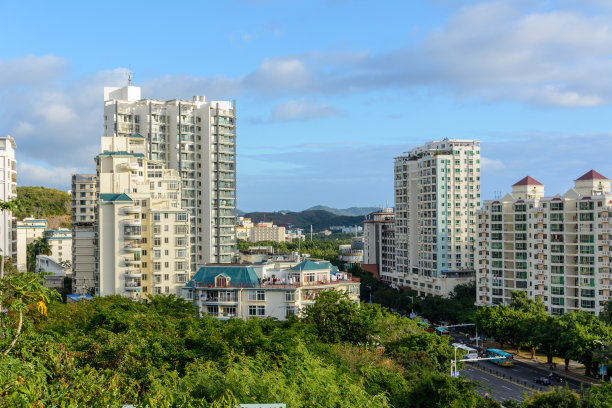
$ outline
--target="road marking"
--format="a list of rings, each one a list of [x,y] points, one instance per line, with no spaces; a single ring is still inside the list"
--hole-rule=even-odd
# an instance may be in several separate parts
[[[528,391],[533,392],[533,389],[525,386],[517,382],[515,382],[507,378],[503,378],[500,376],[493,373],[487,372],[485,370],[478,367],[474,366],[474,368],[485,373],[490,374],[490,375],[507,382],[511,383],[527,390]]]

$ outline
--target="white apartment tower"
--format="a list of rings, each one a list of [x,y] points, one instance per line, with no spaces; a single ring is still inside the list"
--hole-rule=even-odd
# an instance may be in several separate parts
[[[189,212],[181,207],[181,180],[176,170],[165,168],[161,162],[146,159],[142,153],[131,153],[126,151],[129,142],[128,138],[102,137],[102,152],[96,157],[99,198],[96,210],[96,268],[94,276],[96,294],[101,296],[117,294],[134,298],[142,298],[149,294],[180,293],[180,288],[189,280],[190,244]]]
[[[610,247],[612,236],[612,227],[609,222],[612,209],[612,194],[610,190],[610,180],[595,171],[591,170],[574,181],[574,187],[562,195],[544,197],[544,185],[529,176],[522,179],[512,186],[512,192],[499,200],[486,200],[478,213],[478,231],[476,247],[477,275],[477,305],[510,304],[512,291],[525,291],[530,299],[538,298],[543,301],[549,314],[558,315],[576,310],[584,310],[598,315],[603,308],[604,303],[610,299]]]
[[[0,138],[0,202],[7,202],[17,198],[17,173],[15,155],[16,143],[12,137],[8,136]],[[17,248],[16,241],[16,220],[12,213],[3,209],[0,213],[0,255],[7,257],[16,257]]]
[[[431,294],[447,296],[455,285],[474,281],[474,245],[476,213],[480,203],[480,141],[445,139],[441,141],[433,141],[416,148],[395,159],[395,226],[396,262],[392,282],[395,286],[410,288],[422,296]]]
[[[165,101],[141,98],[139,87],[128,86],[119,88],[104,88],[105,105],[104,116],[105,136],[125,138],[129,141],[128,152],[143,154],[146,159],[162,162],[167,168],[178,170],[182,184],[182,208],[188,209],[190,214],[190,244],[191,248],[190,271],[195,274],[198,265],[210,263],[233,263],[237,251],[235,234],[236,216],[236,115],[235,102],[223,101],[206,101],[203,96],[195,96],[192,101],[175,100]]]

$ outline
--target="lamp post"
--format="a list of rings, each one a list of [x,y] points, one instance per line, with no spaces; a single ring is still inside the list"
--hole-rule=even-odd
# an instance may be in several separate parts
[[[603,366],[605,355],[604,350],[605,350],[604,346],[604,342],[603,342],[600,340],[594,340],[594,343],[597,343],[601,345],[602,355],[602,361],[600,367],[600,371],[602,384],[604,381],[604,373]]]

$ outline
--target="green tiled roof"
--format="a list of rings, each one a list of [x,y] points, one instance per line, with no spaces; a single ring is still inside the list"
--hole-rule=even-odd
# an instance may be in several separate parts
[[[132,153],[125,151],[106,151],[99,154],[98,157],[103,156],[121,156],[140,157],[144,157],[144,154],[140,153]]]
[[[132,138],[141,138],[143,139],[146,138],[138,133],[136,133],[134,134],[133,134],[129,137]]]
[[[299,271],[317,270],[326,269],[331,269],[332,265],[327,261],[319,261],[317,262],[306,259],[306,260],[290,268],[290,270]]]
[[[229,286],[232,287],[251,287],[259,285],[259,280],[255,271],[252,266],[205,266],[201,267],[191,280],[187,283],[187,287],[201,286],[210,284],[214,285],[216,276],[221,275],[230,279]]]
[[[133,200],[127,195],[123,193],[121,194],[108,194],[104,193],[106,194],[100,194],[100,199],[101,201],[114,202],[118,201],[123,202],[132,202]]]

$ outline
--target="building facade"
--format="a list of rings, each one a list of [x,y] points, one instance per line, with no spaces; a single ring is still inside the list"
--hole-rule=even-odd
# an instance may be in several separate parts
[[[338,259],[342,262],[348,267],[355,265],[360,265],[363,263],[364,251],[364,244],[363,237],[351,237],[351,245],[339,245],[339,251]]]
[[[97,178],[95,174],[73,174],[72,179],[72,259],[73,281],[73,292],[78,293],[88,293],[94,290],[96,285],[94,280],[95,262],[95,252],[94,248],[95,236],[94,223],[95,225],[95,212],[97,197],[96,184],[97,186]]]
[[[165,101],[141,99],[139,87],[128,86],[120,88],[105,88],[104,93],[105,104],[104,119],[105,136],[128,139],[128,153],[142,153],[146,159],[160,162],[167,168],[177,170],[182,182],[181,207],[190,212],[190,271],[195,274],[198,265],[210,263],[232,263],[237,255],[235,230],[236,220],[236,110],[235,103],[227,101],[207,101],[201,96],[195,96],[192,101],[175,100]]]
[[[395,263],[394,212],[393,208],[387,208],[372,214],[367,219],[363,221],[363,263],[366,269],[374,271],[374,267],[378,278],[391,284]]]
[[[447,296],[457,284],[467,283],[474,280],[474,240],[476,224],[476,212],[480,205],[480,142],[473,140],[444,139],[427,143],[395,158],[395,270],[391,280],[394,285],[415,290],[421,295],[438,295]]]
[[[51,253],[49,256],[62,265],[67,265],[69,270],[72,270],[71,266],[72,264],[72,230],[61,228],[57,230],[46,230],[43,232],[43,236],[48,242]]]
[[[610,299],[610,247],[612,236],[612,227],[609,222],[612,209],[612,195],[610,191],[610,180],[595,171],[591,170],[574,181],[574,187],[562,195],[544,196],[544,185],[529,176],[512,185],[512,192],[499,200],[486,200],[478,213],[477,256],[477,305],[510,304],[512,291],[525,291],[530,299],[541,298],[550,314],[557,315],[577,310],[584,310],[598,315],[603,308],[604,303]]]
[[[27,271],[27,245],[44,236],[44,233],[47,229],[47,219],[26,218],[16,223],[17,241],[16,239],[17,249],[16,259],[17,261],[17,269],[19,272],[23,272]]]
[[[353,301],[359,302],[359,279],[339,271],[327,261],[319,261],[305,260],[292,266],[282,265],[209,265],[201,268],[183,290],[183,295],[186,299],[191,300],[202,314],[208,314],[221,319],[236,317],[244,319],[255,317],[260,318],[272,317],[283,320],[292,315],[299,315],[306,306],[314,304],[316,297],[321,291],[334,290],[346,292]]]
[[[8,136],[0,138],[0,202],[7,202],[13,200],[17,197],[17,169],[15,155],[16,143],[12,137]],[[1,210],[0,215],[0,255],[7,257],[17,257],[16,226],[16,219],[11,211]]]
[[[96,208],[96,265],[94,273],[95,293],[102,296],[116,294],[134,298],[142,298],[149,294],[178,294],[189,279],[190,245],[190,232],[189,211],[181,207],[181,180],[176,170],[164,168],[163,163],[146,159],[142,153],[131,153],[126,151],[129,142],[127,138],[102,137],[102,152],[96,157],[99,198]]]
[[[260,222],[250,228],[249,234],[249,241],[252,242],[273,241],[276,242],[285,242],[286,238],[285,231],[285,227],[280,227],[275,225],[271,222]]]

